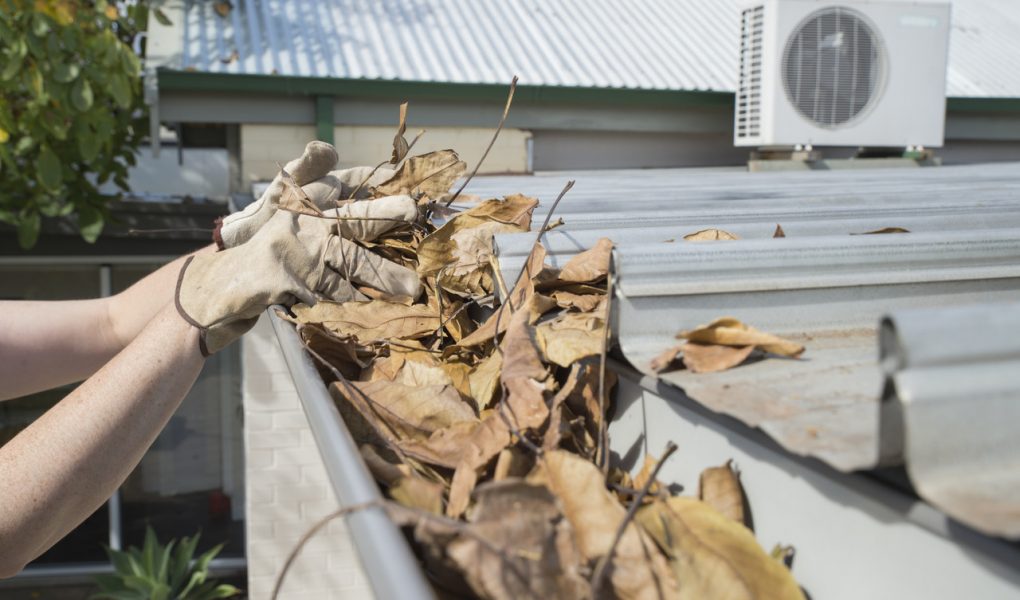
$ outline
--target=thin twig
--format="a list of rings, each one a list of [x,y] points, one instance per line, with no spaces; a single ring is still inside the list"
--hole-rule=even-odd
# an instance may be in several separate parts
[[[598,463],[604,474],[609,471],[608,450],[609,446],[607,422],[605,404],[605,384],[607,360],[607,354],[610,341],[611,329],[611,315],[614,279],[613,278],[613,259],[611,250],[607,272],[607,285],[603,340],[600,357],[598,386],[599,426],[599,438],[597,443],[598,451],[596,455]]]
[[[215,230],[211,228],[177,228],[155,229],[133,228],[127,230],[127,234],[132,236],[153,233],[174,233],[195,232],[210,233]]]
[[[342,508],[328,514],[320,519],[307,531],[301,537],[286,559],[280,572],[277,576],[271,595],[272,600],[277,599],[286,575],[299,553],[310,539],[325,526],[336,518],[369,508],[385,506],[383,500],[373,500],[368,502],[357,504]]]
[[[504,125],[509,113],[518,80],[516,74],[511,81],[510,88],[504,110],[500,121],[490,142],[476,165],[474,169],[450,199],[443,205],[447,207],[451,205],[475,175],[484,161],[499,135]]]
[[[618,527],[608,551],[599,559],[592,577],[592,598],[599,598],[602,584],[605,577],[606,569],[627,527],[633,519],[638,509],[655,481],[661,468],[672,453],[677,450],[677,446],[673,441],[669,441],[662,455],[651,472],[649,478],[642,487],[639,493],[633,500],[623,520]]]

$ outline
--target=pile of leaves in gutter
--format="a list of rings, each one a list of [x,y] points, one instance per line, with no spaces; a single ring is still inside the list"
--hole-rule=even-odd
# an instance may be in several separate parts
[[[373,475],[392,502],[386,503],[390,515],[407,531],[433,585],[444,597],[515,598],[803,598],[785,563],[786,549],[765,553],[745,524],[744,498],[736,472],[729,464],[703,472],[697,496],[680,496],[655,478],[664,459],[677,448],[671,444],[658,461],[650,457],[635,477],[610,463],[606,428],[615,376],[605,365],[611,297],[609,293],[611,241],[603,239],[556,270],[545,263],[545,249],[536,242],[518,279],[504,282],[493,255],[492,234],[531,231],[537,199],[518,194],[484,200],[459,198],[470,207],[458,213],[448,210],[452,184],[465,173],[465,165],[451,149],[408,158],[389,180],[369,190],[370,198],[409,193],[420,202],[422,220],[365,246],[387,258],[416,270],[426,290],[420,298],[392,298],[362,287],[366,300],[293,306],[285,317],[294,322]],[[400,162],[409,145],[394,142],[394,163]]]

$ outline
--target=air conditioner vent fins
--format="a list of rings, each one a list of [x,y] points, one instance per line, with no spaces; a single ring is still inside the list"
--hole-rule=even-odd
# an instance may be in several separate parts
[[[845,7],[831,7],[814,12],[804,19],[788,38],[782,62],[782,80],[788,99],[801,115],[818,126],[833,128],[850,122],[872,104],[879,96],[883,74],[883,47],[880,39],[859,12]]]
[[[739,87],[736,102],[736,134],[737,138],[756,137],[760,134],[761,112],[762,55],[764,7],[760,6],[742,11],[742,29],[740,59]]]

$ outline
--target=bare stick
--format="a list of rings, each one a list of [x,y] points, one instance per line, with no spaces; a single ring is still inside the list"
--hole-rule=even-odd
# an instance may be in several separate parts
[[[598,405],[600,413],[599,418],[599,438],[597,444],[598,451],[596,455],[597,462],[604,474],[609,471],[608,450],[609,446],[608,433],[605,405],[605,381],[606,375],[607,353],[610,341],[611,319],[611,313],[614,281],[613,276],[613,267],[612,254],[610,254],[610,264],[607,270],[607,280],[605,327],[603,334],[603,342],[601,350],[599,368],[598,395],[599,393]]]
[[[638,494],[633,500],[623,520],[618,527],[613,540],[606,554],[599,559],[592,577],[592,598],[599,598],[602,584],[605,577],[606,569],[627,527],[633,519],[638,509],[655,481],[661,468],[670,455],[677,450],[677,445],[671,440],[667,445],[661,457],[656,464],[647,480]]]
[[[310,539],[325,526],[336,518],[369,508],[383,506],[383,500],[375,500],[353,505],[335,511],[326,515],[316,522],[299,540],[288,556],[280,572],[277,576],[271,595],[272,600],[277,599],[286,575],[299,553]]]
[[[474,169],[454,194],[444,205],[447,207],[452,204],[479,170],[499,135],[504,125],[509,113],[518,80],[516,74],[511,81],[510,88],[504,110],[500,121],[490,142],[476,165]]]

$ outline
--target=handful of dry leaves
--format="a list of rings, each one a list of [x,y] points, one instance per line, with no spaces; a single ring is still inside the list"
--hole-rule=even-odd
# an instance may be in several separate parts
[[[407,194],[418,200],[423,218],[412,227],[396,230],[365,246],[386,258],[416,270],[426,290],[421,298],[393,298],[364,287],[365,301],[295,305],[285,317],[295,323],[371,472],[390,498],[389,515],[410,530],[430,581],[445,595],[488,598],[803,598],[785,564],[765,553],[743,523],[743,493],[730,465],[704,471],[699,498],[674,496],[656,477],[663,460],[677,447],[672,444],[659,461],[650,459],[635,478],[610,463],[606,426],[615,374],[606,370],[611,243],[605,238],[557,270],[545,264],[545,250],[537,241],[517,280],[503,282],[492,251],[494,233],[528,232],[538,200],[518,194],[476,202],[459,214],[446,208],[460,192],[450,193],[451,185],[465,173],[465,163],[450,149],[404,159],[414,144],[404,141],[406,106],[402,108],[391,164],[402,164],[390,179],[369,190],[369,198]],[[300,188],[292,187],[296,200],[281,208],[302,211]]]

